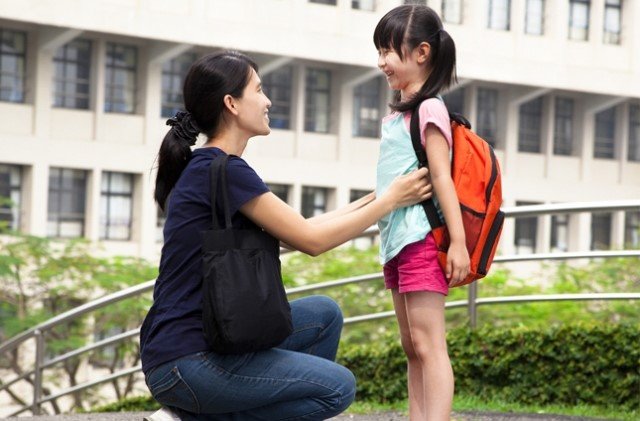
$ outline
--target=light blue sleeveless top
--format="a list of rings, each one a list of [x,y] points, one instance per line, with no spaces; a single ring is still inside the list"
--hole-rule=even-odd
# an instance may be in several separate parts
[[[379,157],[377,167],[377,174],[376,195],[381,195],[387,190],[392,182],[397,176],[407,174],[418,168],[418,161],[412,145],[410,134],[406,126],[403,113],[398,113],[383,122]],[[431,229],[423,207],[419,204],[401,208],[391,212],[378,221],[380,232],[380,258],[381,264],[385,264],[394,257],[407,245],[424,239]],[[434,202],[441,216],[440,207],[434,195]]]

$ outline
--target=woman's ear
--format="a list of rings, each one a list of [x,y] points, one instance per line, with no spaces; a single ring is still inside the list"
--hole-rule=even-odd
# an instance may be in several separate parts
[[[423,64],[427,62],[428,62],[430,55],[431,47],[429,43],[427,42],[422,42],[416,47],[417,55],[417,60],[418,64]]]
[[[225,104],[225,109],[234,115],[238,114],[237,106],[235,98],[228,94],[224,96],[223,100],[224,106]]]

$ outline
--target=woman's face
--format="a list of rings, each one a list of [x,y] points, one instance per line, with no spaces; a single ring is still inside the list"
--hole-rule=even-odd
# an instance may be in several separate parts
[[[266,135],[270,133],[268,110],[271,106],[271,102],[262,90],[261,80],[255,70],[251,69],[251,75],[248,83],[243,92],[242,97],[237,99],[238,113],[238,123],[240,127],[250,133],[251,136],[260,135]]]

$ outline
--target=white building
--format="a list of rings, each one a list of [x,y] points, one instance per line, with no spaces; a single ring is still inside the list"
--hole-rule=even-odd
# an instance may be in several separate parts
[[[166,129],[164,122],[180,106],[182,78],[191,61],[204,53],[227,48],[245,51],[258,61],[267,94],[272,98],[272,135],[250,141],[245,157],[275,192],[306,214],[338,207],[374,187],[380,121],[391,95],[377,68],[372,33],[379,18],[402,0],[0,0],[0,196],[11,197],[15,207],[0,210],[0,217],[23,232],[41,236],[62,237],[83,236],[103,243],[108,252],[158,259],[162,221],[152,200],[154,159]],[[428,4],[440,13],[457,46],[459,86],[445,97],[450,109],[463,111],[477,131],[493,143],[503,168],[505,207],[517,204],[640,198],[640,26],[640,0],[428,0]],[[638,244],[639,212],[520,219],[505,226],[501,247],[502,253],[617,247],[626,241]]]

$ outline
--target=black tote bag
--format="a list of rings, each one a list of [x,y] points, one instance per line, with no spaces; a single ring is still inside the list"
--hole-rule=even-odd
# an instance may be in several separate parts
[[[211,187],[212,230],[203,231],[203,326],[205,338],[214,351],[223,354],[236,354],[264,350],[278,345],[291,334],[293,329],[290,308],[282,282],[278,240],[256,226],[252,229],[236,229],[232,227],[229,207],[226,168],[228,154],[214,158],[210,168]],[[224,226],[220,226],[216,216],[216,204],[218,181],[220,179]]]

